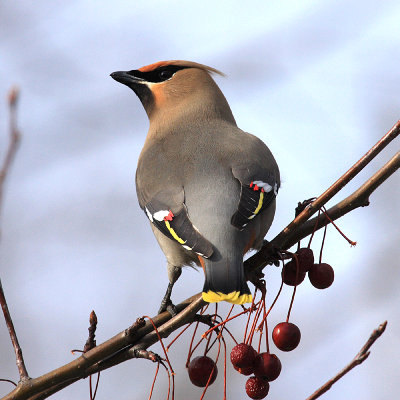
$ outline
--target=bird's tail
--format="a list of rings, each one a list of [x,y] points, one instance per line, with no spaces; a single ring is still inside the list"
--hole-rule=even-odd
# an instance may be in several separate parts
[[[217,261],[213,261],[210,259],[202,259],[201,263],[205,272],[205,282],[202,294],[203,300],[210,303],[222,301],[226,301],[230,303],[241,304],[252,302],[252,296],[244,276],[242,256],[236,260],[222,258]]]

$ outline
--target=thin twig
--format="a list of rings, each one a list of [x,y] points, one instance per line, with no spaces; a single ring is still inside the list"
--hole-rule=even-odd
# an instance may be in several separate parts
[[[330,223],[329,219],[336,220],[357,208],[368,206],[370,203],[369,197],[377,188],[400,168],[400,152],[397,152],[389,161],[353,193],[326,211],[330,218],[328,219],[325,214],[320,216],[319,220],[315,217],[306,222],[297,229],[294,235],[290,235],[286,240],[286,246],[290,247],[297,242],[301,238],[308,236],[314,229],[318,230]]]
[[[281,232],[276,239],[283,236],[283,232],[289,231],[303,222],[307,220],[333,197],[337,193],[351,180],[371,161],[393,140],[400,134],[400,119],[371,149],[348,170],[333,184],[304,210],[298,215],[298,217]]]
[[[2,208],[3,193],[4,183],[8,174],[13,160],[17,150],[20,138],[20,134],[17,128],[16,117],[16,112],[19,94],[19,91],[17,87],[12,87],[8,94],[9,120],[9,143],[0,171],[0,213]]]
[[[315,400],[330,389],[334,383],[335,383],[355,367],[359,365],[367,359],[370,354],[369,350],[375,342],[383,333],[387,325],[387,321],[383,322],[385,323],[380,324],[378,328],[374,330],[367,341],[351,362],[342,370],[335,376],[327,382],[316,391],[310,396],[305,400]]]
[[[347,171],[333,184],[324,192],[310,204],[287,226],[272,240],[269,245],[265,245],[261,250],[246,261],[247,266],[252,270],[266,266],[270,259],[271,248],[288,249],[288,241],[295,233],[299,227],[324,205],[348,183],[352,179],[371,161],[393,140],[400,134],[400,119],[368,152]]]
[[[0,279],[0,302],[3,312],[6,323],[9,333],[16,357],[16,362],[20,377],[21,381],[29,379],[28,373],[23,359],[22,350],[19,344],[18,340],[14,326],[7,304]]]
[[[15,87],[9,91],[8,97],[9,113],[10,117],[9,134],[10,139],[8,147],[0,172],[0,217],[1,215],[4,183],[8,174],[17,149],[20,136],[19,132],[16,126],[16,109],[19,93],[18,89]],[[22,381],[29,378],[27,370],[24,361],[21,348],[19,344],[14,326],[8,307],[2,285],[0,279],[0,302],[6,323],[13,346],[16,357],[16,362],[19,373],[20,379]]]

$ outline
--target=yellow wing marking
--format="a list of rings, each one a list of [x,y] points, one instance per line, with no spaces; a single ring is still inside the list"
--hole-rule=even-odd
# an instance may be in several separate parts
[[[260,196],[257,208],[255,210],[253,213],[248,219],[252,219],[258,214],[262,207],[264,198],[264,192],[262,191],[260,191]]]
[[[165,221],[167,220],[164,221],[167,228],[175,240],[179,242],[181,244],[185,244],[186,242],[186,241],[182,239],[178,236],[174,230],[170,225],[169,221]]]

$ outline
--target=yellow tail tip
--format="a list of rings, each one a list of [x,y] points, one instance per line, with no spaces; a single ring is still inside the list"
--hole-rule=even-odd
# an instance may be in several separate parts
[[[203,300],[209,303],[213,303],[217,302],[224,301],[235,304],[239,304],[250,303],[252,302],[252,294],[242,294],[238,291],[232,292],[227,294],[220,292],[215,292],[211,291],[206,292],[202,292],[202,296]]]

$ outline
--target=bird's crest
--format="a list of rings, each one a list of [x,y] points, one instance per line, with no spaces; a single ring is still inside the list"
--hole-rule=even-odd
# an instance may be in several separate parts
[[[196,68],[201,69],[209,73],[210,74],[217,74],[222,76],[226,76],[224,74],[218,70],[208,66],[194,62],[181,60],[171,60],[169,61],[161,61],[139,68],[139,71],[144,72],[149,72],[161,67],[172,65],[189,68]]]

